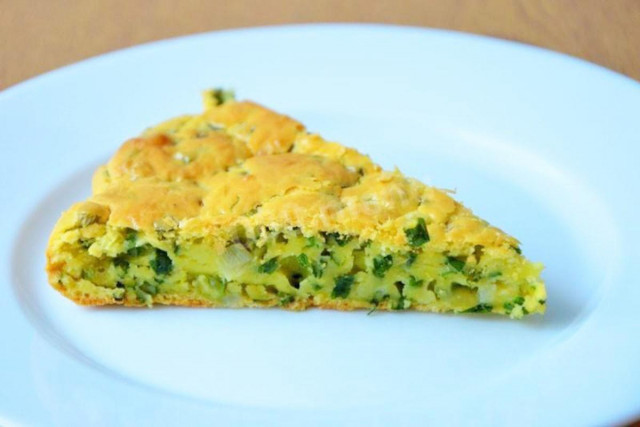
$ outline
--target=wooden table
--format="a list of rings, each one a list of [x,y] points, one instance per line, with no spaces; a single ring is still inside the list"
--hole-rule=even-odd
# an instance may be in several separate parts
[[[229,0],[223,1],[201,0],[115,0],[109,1],[87,0],[0,0],[0,90],[44,72],[91,56],[149,41],[185,34],[229,28],[304,22],[378,22],[452,29],[516,40],[552,49],[586,59],[640,80],[640,0],[314,0]]]
[[[0,89],[4,88],[44,72],[94,55],[145,42],[179,35],[228,28],[303,22],[379,22],[453,29],[517,40],[571,54],[605,66],[640,80],[640,0],[308,0],[144,0],[0,0]]]

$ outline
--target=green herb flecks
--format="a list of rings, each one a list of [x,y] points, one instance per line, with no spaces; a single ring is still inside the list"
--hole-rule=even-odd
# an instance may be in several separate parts
[[[352,240],[352,236],[348,235],[343,235],[339,233],[335,232],[331,232],[333,233],[327,233],[327,240],[333,240],[338,246],[342,247],[344,246]]]
[[[319,247],[319,245],[318,241],[315,236],[311,236],[306,238],[306,243],[305,247],[308,248]]]
[[[127,250],[126,254],[131,257],[135,257],[143,255],[150,246],[148,245],[142,245],[144,246],[140,246],[132,247]]]
[[[173,267],[172,261],[166,252],[160,249],[156,249],[155,258],[150,261],[150,265],[156,274],[160,275],[164,275],[168,274],[172,271]]]
[[[143,283],[138,285],[133,289],[139,302],[144,303],[151,307],[152,304],[152,297],[158,293],[158,287],[155,285],[148,282]]]
[[[405,264],[408,267],[412,266],[416,260],[418,255],[414,252],[408,252],[407,257]]]
[[[394,310],[405,310],[411,307],[411,301],[407,299],[403,296],[400,296],[400,297],[396,303],[393,307]]]
[[[315,262],[311,264],[312,272],[313,276],[317,278],[321,278],[323,275],[325,267],[326,266],[319,262]]]
[[[125,256],[119,255],[113,259],[113,263],[116,268],[122,269],[125,274],[128,270],[129,266],[129,262]]]
[[[343,275],[335,278],[335,285],[332,291],[331,296],[333,298],[345,298],[349,296],[350,291],[355,279],[355,277],[351,275]]]
[[[421,246],[429,241],[430,239],[426,225],[426,224],[423,218],[419,218],[416,227],[404,229],[408,244],[413,247],[417,247]]]
[[[424,280],[420,279],[421,280],[416,279],[416,277],[412,275],[409,278],[409,280],[408,285],[412,287],[417,287],[421,286],[424,282]]]
[[[310,265],[310,263],[307,255],[303,253],[297,256],[297,260],[299,265],[304,268],[308,268]]]
[[[284,306],[291,304],[295,300],[295,296],[290,294],[284,295],[285,294],[281,295],[279,300],[277,305]]]
[[[306,254],[302,253],[296,257],[298,263],[300,267],[307,271],[310,271],[315,275],[313,267],[314,267]]]
[[[377,291],[375,295],[371,300],[370,302],[373,306],[372,307],[367,314],[368,315],[372,314],[374,312],[378,309],[380,303],[384,301],[389,299],[389,295],[385,293],[381,293],[381,291]]]
[[[88,250],[91,245],[95,242],[95,239],[80,239],[79,242],[82,248]]]
[[[125,251],[129,251],[130,250],[136,246],[137,238],[137,231],[135,230],[130,228],[126,228],[125,230],[124,245]]]
[[[511,314],[512,310],[514,309],[516,305],[518,305],[522,306],[525,302],[525,298],[521,296],[514,298],[511,302],[507,302],[503,304],[503,306],[507,314]],[[522,307],[524,315],[528,313],[524,307]]]
[[[475,306],[463,311],[463,313],[488,313],[492,311],[493,307],[491,304],[487,304],[486,303],[482,304],[479,304]]]
[[[325,263],[325,264],[330,260],[336,264],[337,265],[342,265],[343,261],[339,259],[334,251],[328,249],[324,249],[321,253],[321,261]]]
[[[511,314],[512,311],[515,306],[514,305],[512,302],[507,302],[503,304],[503,308],[504,308],[507,314]]]
[[[151,298],[148,294],[137,288],[133,290],[135,291],[136,296],[138,301],[142,303],[147,303],[150,299]]]
[[[454,270],[458,272],[460,272],[463,270],[465,265],[465,261],[455,257],[447,256],[446,261],[449,266]]]
[[[147,294],[153,296],[157,295],[158,291],[158,287],[155,285],[148,282],[145,282],[138,286],[139,289]]]
[[[215,88],[210,91],[210,97],[214,100],[216,105],[220,105],[225,103],[229,101],[235,100],[235,94],[233,90],[226,90],[219,88]]]
[[[490,279],[498,277],[502,275],[502,272],[498,271],[495,271],[490,273],[485,277],[489,279]]]
[[[258,271],[261,273],[270,274],[274,272],[277,269],[278,265],[278,259],[277,257],[273,257],[258,267]]]
[[[387,270],[391,268],[393,264],[393,259],[392,255],[378,255],[373,260],[373,273],[376,277],[383,278]]]

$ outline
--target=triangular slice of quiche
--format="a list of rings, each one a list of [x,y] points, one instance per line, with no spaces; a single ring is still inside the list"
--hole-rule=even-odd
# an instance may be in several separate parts
[[[530,313],[544,313],[546,293],[540,274],[543,265],[526,260],[521,254],[518,241],[479,218],[447,194],[394,171],[384,171],[363,154],[310,133],[299,122],[251,102],[237,102],[229,91],[213,90],[206,93],[204,114],[179,117],[161,124],[124,143],[111,160],[94,173],[92,197],[66,210],[52,232],[47,253],[47,273],[52,286],[77,303],[88,305],[150,306],[154,304],[223,307],[280,307],[298,310],[310,307],[376,310],[412,310],[439,312],[492,312],[518,318]]]

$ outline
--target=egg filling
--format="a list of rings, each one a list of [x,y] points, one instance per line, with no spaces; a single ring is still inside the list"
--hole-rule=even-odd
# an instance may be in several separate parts
[[[349,299],[349,308],[402,310],[427,306],[434,311],[477,312],[495,312],[517,317],[544,309],[544,288],[538,286],[539,265],[529,263],[522,257],[485,256],[485,248],[477,246],[471,254],[446,254],[429,250],[424,222],[419,221],[416,227],[405,229],[411,250],[390,250],[377,243],[354,236],[328,232],[306,235],[297,227],[274,230],[265,227],[248,231],[240,226],[224,245],[206,237],[190,238],[174,232],[164,232],[148,235],[129,228],[117,228],[98,223],[66,231],[58,255],[61,268],[58,285],[79,297],[98,294],[112,304],[140,305],[169,304],[175,300],[192,300],[198,305],[234,307],[249,306],[282,306],[293,309],[302,309],[312,306],[342,307],[341,301]],[[520,288],[502,285],[505,279],[522,284]]]

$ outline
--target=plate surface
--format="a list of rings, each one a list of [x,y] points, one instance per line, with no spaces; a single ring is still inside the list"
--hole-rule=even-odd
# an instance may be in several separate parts
[[[5,160],[0,171],[3,204],[0,233],[0,334],[4,343],[0,358],[0,425],[107,425],[208,424],[212,421],[289,425],[334,423],[407,424],[613,424],[640,415],[640,279],[635,271],[640,254],[638,217],[640,173],[640,84],[586,62],[532,47],[457,33],[410,28],[354,25],[306,25],[210,33],[149,44],[94,58],[44,75],[0,93],[0,122]],[[313,311],[294,313],[275,310],[139,309],[79,308],[52,290],[46,283],[43,254],[51,227],[65,208],[89,194],[91,173],[125,140],[164,118],[200,110],[199,91],[212,86],[234,87],[241,98],[249,98],[301,120],[310,129],[367,153],[387,168],[397,168],[432,185],[457,190],[457,198],[481,216],[519,238],[527,257],[545,263],[549,313],[516,321],[489,316]]]

